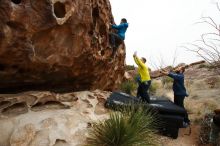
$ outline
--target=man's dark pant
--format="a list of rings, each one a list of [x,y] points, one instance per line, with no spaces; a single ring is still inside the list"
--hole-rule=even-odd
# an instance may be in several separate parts
[[[184,102],[185,96],[174,95],[174,103],[179,106],[185,109],[184,104]],[[188,117],[187,110],[184,118],[184,122],[189,123],[190,123],[190,121]]]
[[[121,43],[123,40],[117,35],[119,34],[114,33],[110,33],[110,42],[113,48],[113,53],[111,54],[115,54],[116,51],[118,47]]]
[[[148,92],[149,87],[150,89],[151,81],[147,81],[145,82],[141,82],[138,87],[137,96],[138,98],[141,97],[141,100],[144,102],[150,103],[150,98]]]

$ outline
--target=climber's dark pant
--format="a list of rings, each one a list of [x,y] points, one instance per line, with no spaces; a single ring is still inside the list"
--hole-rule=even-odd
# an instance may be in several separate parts
[[[174,95],[174,104],[175,104],[185,109],[184,104],[184,102],[185,96]],[[187,110],[186,113],[184,117],[184,122],[189,123],[190,123],[190,121],[188,117]]]
[[[113,49],[112,55],[113,54],[114,55],[118,47],[122,42],[123,40],[117,35],[119,34],[114,33],[110,33],[110,42]]]
[[[213,144],[217,145],[217,141],[219,137],[220,131],[220,127],[217,126],[213,121],[212,119],[211,124],[211,129],[209,137],[209,142]]]
[[[151,81],[147,81],[145,82],[141,82],[138,87],[137,96],[137,98],[141,97],[141,100],[144,102],[150,103],[150,98],[148,92],[149,87],[150,89]]]

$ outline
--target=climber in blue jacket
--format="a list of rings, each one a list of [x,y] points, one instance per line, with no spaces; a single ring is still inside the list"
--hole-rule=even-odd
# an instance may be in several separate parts
[[[122,42],[125,38],[125,34],[128,27],[128,24],[126,19],[124,17],[122,20],[121,18],[121,23],[118,25],[112,25],[111,23],[111,28],[117,30],[117,33],[115,33],[111,32],[110,35],[110,42],[113,48],[112,56],[113,54],[113,57],[118,47]]]
[[[185,97],[189,96],[188,95],[186,91],[186,89],[184,85],[184,74],[183,74],[185,71],[185,67],[181,66],[183,67],[179,67],[174,70],[174,72],[168,72],[164,70],[160,71],[161,73],[170,77],[174,79],[173,84],[174,100],[174,104],[175,104],[185,109],[184,105],[184,101]],[[188,117],[188,116],[187,112],[184,118],[184,124],[182,125],[187,126],[190,124],[190,121]]]

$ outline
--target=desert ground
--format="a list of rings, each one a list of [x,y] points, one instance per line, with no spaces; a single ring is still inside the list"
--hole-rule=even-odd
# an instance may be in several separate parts
[[[185,98],[185,106],[188,112],[190,120],[191,120],[191,134],[189,135],[188,136],[190,128],[184,128],[180,129],[178,138],[174,140],[165,138],[164,140],[162,137],[162,145],[167,146],[192,146],[209,145],[207,144],[201,144],[200,141],[200,132],[204,132],[205,131],[201,131],[201,124],[203,120],[205,115],[208,114],[213,113],[214,108],[215,109],[220,108],[220,74],[213,69],[206,63],[205,64],[193,66],[186,70],[185,75],[185,84],[189,95],[190,96]],[[172,84],[168,83],[163,86],[160,79],[152,81],[157,83],[159,87],[156,92],[155,94],[158,96],[163,96],[167,97],[171,100],[173,100],[173,93],[171,89]]]
[[[3,146],[13,145],[22,146],[26,145],[35,146],[39,145],[70,146],[80,146],[85,144],[89,133],[88,132],[93,122],[106,119],[111,111],[104,107],[105,102],[111,93],[109,92],[98,90],[89,91],[66,93],[55,93],[47,91],[31,91],[14,94],[1,94],[0,109],[1,110],[0,117],[0,125],[1,134],[0,145]],[[203,65],[198,65],[187,69],[185,73],[185,83],[189,96],[185,100],[185,106],[189,114],[189,117],[191,121],[191,126],[187,128],[181,128],[179,131],[179,137],[175,139],[160,135],[158,135],[158,140],[161,146],[208,146],[208,144],[202,144],[200,139],[201,131],[201,124],[205,115],[213,112],[213,110],[220,107],[220,75],[212,69],[211,70],[207,64]],[[153,79],[152,86],[157,86],[153,96],[166,97],[173,101],[172,82],[168,81],[163,84],[161,77],[156,79]]]

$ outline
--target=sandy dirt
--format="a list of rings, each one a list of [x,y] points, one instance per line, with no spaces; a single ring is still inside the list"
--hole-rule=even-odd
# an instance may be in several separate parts
[[[161,146],[212,146],[210,145],[203,145],[199,144],[199,136],[201,131],[200,124],[205,114],[212,113],[214,109],[220,108],[220,75],[216,74],[213,70],[209,70],[205,68],[198,68],[198,66],[196,66],[187,70],[186,69],[185,78],[185,85],[189,95],[190,96],[185,99],[185,108],[187,109],[191,123],[191,134],[187,135],[189,132],[189,128],[183,128],[179,130],[179,135],[177,139],[173,139],[165,137],[161,137]],[[159,87],[161,87],[157,91],[158,96],[163,96],[167,97],[171,100],[174,101],[173,100],[172,83],[170,89],[167,89],[160,85]],[[156,82],[160,83],[160,80],[156,80]]]
[[[192,126],[189,128],[181,128],[179,131],[179,137],[176,139],[175,139],[164,137],[161,138],[161,144],[162,142],[161,146],[199,146],[198,141],[199,139],[198,134],[199,136],[199,131],[200,127],[197,125],[190,125]],[[191,127],[191,132],[190,134],[190,129]]]

